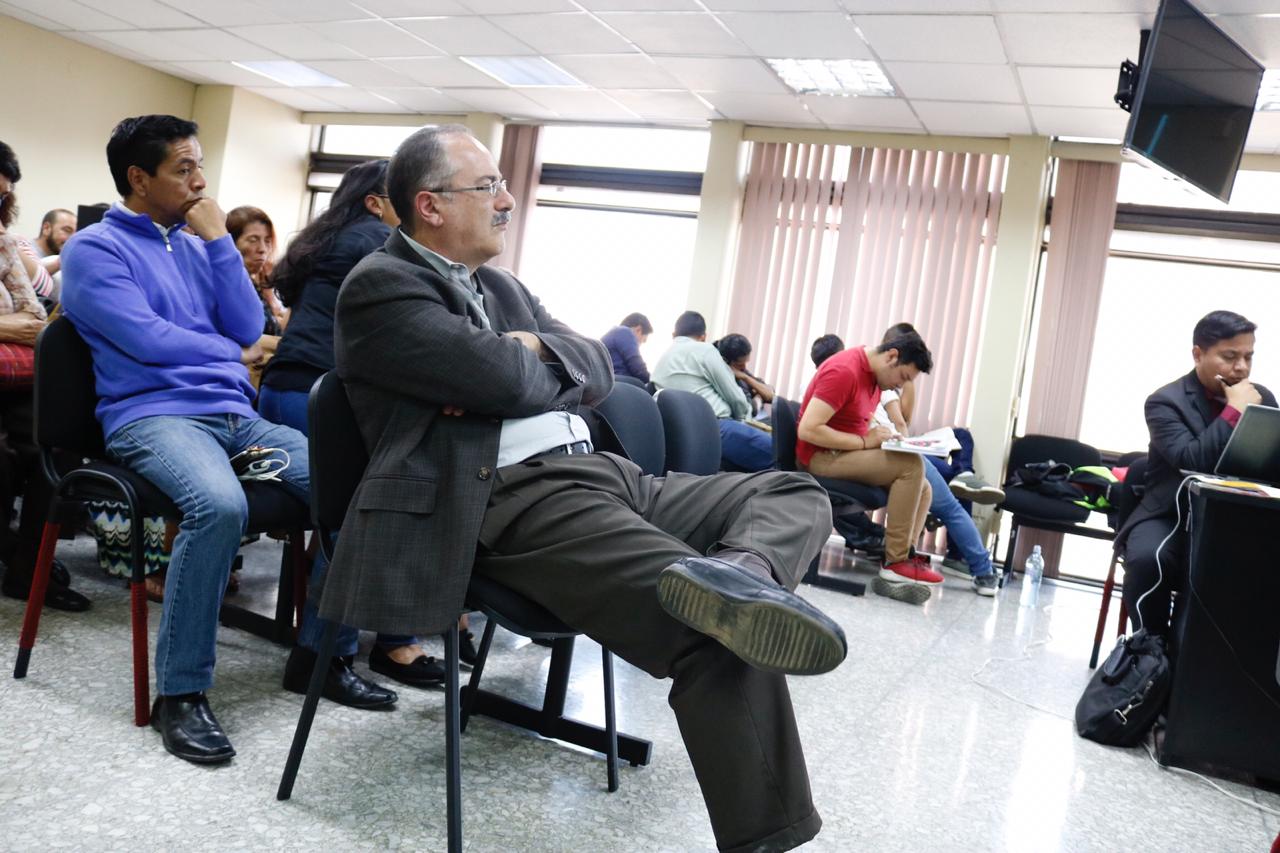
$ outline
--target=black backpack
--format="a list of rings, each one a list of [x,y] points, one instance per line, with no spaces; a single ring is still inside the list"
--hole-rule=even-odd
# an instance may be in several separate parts
[[[1069,501],[1075,501],[1084,497],[1084,490],[1069,481],[1073,471],[1070,465],[1049,460],[1044,462],[1027,463],[1013,471],[1005,485],[1009,487],[1021,487],[1040,494]]]
[[[1170,667],[1163,639],[1140,629],[1130,637],[1121,639],[1086,687],[1076,707],[1075,716],[1076,729],[1080,736],[1106,745],[1131,746],[1138,744],[1164,708],[1170,691],[1171,679]]]

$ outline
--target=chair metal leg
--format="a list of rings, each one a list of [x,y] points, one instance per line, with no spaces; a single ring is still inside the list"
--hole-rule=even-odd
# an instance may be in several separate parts
[[[277,800],[290,799],[301,760],[309,735],[327,671],[336,648],[339,623],[333,620],[323,620],[324,624],[320,648],[318,652],[308,688],[277,794]]]
[[[20,637],[18,654],[15,664],[14,679],[25,678],[38,629],[48,585],[54,553],[61,524],[50,520],[45,524],[36,564],[30,586]]]
[[[1117,637],[1124,635],[1126,629],[1127,617],[1127,607],[1122,598],[1120,603],[1117,626]]]
[[[607,765],[607,790],[611,793],[618,789],[618,754],[613,659],[613,654],[606,648],[602,648],[602,666],[604,690],[604,705],[606,724],[607,751],[606,755]]]
[[[150,721],[148,626],[148,608],[145,581],[130,580],[130,593],[134,691],[135,721],[136,727],[145,727]]]
[[[1103,586],[1102,597],[1089,664],[1090,669],[1096,668],[1109,607],[1114,588],[1115,573],[1119,555],[1113,554],[1108,573]]]
[[[476,697],[496,626],[496,621],[491,618],[486,618],[486,625],[477,654],[477,659],[472,669],[461,710],[460,731],[465,731],[466,726],[475,705]]]
[[[444,634],[446,682],[446,802],[448,849],[449,853],[462,853],[462,819],[460,746],[461,740],[460,717],[459,636],[456,620]]]
[[[293,565],[293,601],[294,607],[292,636],[295,641],[301,627],[303,619],[303,611],[306,599],[309,570],[306,557],[306,546],[305,531],[299,527],[291,533],[289,543]]]
[[[1005,558],[999,582],[999,585],[1002,589],[1007,579],[1011,579],[1014,569],[1013,563],[1018,536],[1018,526],[1015,518],[1011,524],[1010,535]]]

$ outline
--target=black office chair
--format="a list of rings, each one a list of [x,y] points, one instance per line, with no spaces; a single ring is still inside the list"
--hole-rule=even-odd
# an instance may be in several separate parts
[[[596,449],[625,456],[641,468],[646,474],[661,476],[665,468],[666,447],[662,419],[654,398],[643,389],[627,384],[616,384],[609,395],[597,404],[594,411],[604,426],[595,437]]]
[[[629,384],[644,390],[646,385],[645,381],[629,375],[614,375],[615,384]]]
[[[1119,457],[1119,466],[1128,468],[1125,480],[1111,489],[1111,501],[1116,508],[1111,523],[1114,530],[1120,529],[1140,502],[1146,479],[1147,457],[1146,453],[1136,452]],[[1123,555],[1120,549],[1113,549],[1112,557],[1104,584],[1101,602],[1089,664],[1090,669],[1096,668],[1110,602],[1115,586],[1116,566],[1123,563]],[[1121,598],[1117,623],[1117,636],[1124,634],[1127,618],[1126,605]]]
[[[863,512],[884,507],[888,501],[885,489],[844,480],[811,475],[827,492],[832,505],[833,515],[848,512]],[[772,406],[772,422],[776,468],[785,471],[797,471],[796,444],[798,438],[799,403],[775,396]],[[865,583],[821,575],[818,570],[818,560],[815,558],[803,580],[811,585],[838,590],[854,595],[865,595]]]
[[[661,417],[666,450],[664,467],[668,471],[705,475],[715,474],[719,471],[721,460],[721,444],[717,419],[710,403],[695,393],[674,389],[662,389],[655,397]]]
[[[103,433],[94,413],[97,398],[90,350],[66,317],[56,319],[42,331],[36,343],[35,404],[35,438],[40,447],[43,473],[54,487],[23,623],[14,675],[18,680],[26,676],[39,624],[56,545],[64,525],[76,525],[87,501],[117,501],[124,504],[131,531],[131,608],[135,725],[146,726],[150,716],[149,668],[142,519],[152,515],[180,521],[182,514],[169,498],[146,479],[124,467],[106,461]],[[260,481],[244,484],[249,508],[248,533],[288,529],[289,534],[280,569],[280,586],[274,619],[223,603],[220,621],[278,642],[290,642],[300,620],[307,573],[305,550],[306,507],[281,487]]]
[[[1012,514],[1010,535],[1000,582],[1002,586],[1014,569],[1013,561],[1020,528],[1024,527],[1103,540],[1114,540],[1114,528],[1102,529],[1085,525],[1091,510],[1061,499],[1040,494],[1024,486],[1005,486],[1005,500],[996,507]],[[1007,476],[1026,464],[1050,461],[1067,464],[1072,468],[1101,464],[1101,452],[1089,445],[1072,439],[1033,434],[1014,439],[1006,468]]]
[[[617,789],[617,761],[620,754],[634,765],[649,763],[652,743],[616,733],[613,697],[612,655],[603,650],[606,717],[605,730],[563,717],[575,632],[538,605],[511,590],[479,575],[472,575],[467,594],[467,607],[485,612],[488,619],[466,694],[466,714],[484,714],[553,738],[607,753],[609,791]],[[355,416],[339,376],[330,371],[313,385],[309,402],[311,454],[312,514],[323,548],[331,559],[332,535],[339,530],[369,460]],[[536,709],[478,688],[497,623],[521,635],[553,640],[553,651],[543,709]],[[456,622],[445,631],[446,801],[448,851],[460,853],[462,846],[460,738],[465,725],[459,676],[458,633]],[[339,624],[324,619],[320,648],[277,793],[279,801],[290,798],[318,704],[328,662],[335,649]]]

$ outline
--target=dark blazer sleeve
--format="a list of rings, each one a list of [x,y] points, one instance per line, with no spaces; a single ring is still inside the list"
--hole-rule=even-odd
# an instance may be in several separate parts
[[[1212,471],[1232,432],[1232,425],[1221,417],[1214,418],[1207,428],[1197,434],[1182,409],[1186,402],[1176,399],[1178,392],[1168,393],[1162,390],[1148,398],[1145,405],[1145,415],[1150,435],[1150,448],[1161,455],[1174,470]]]
[[[553,318],[537,298],[520,283],[516,282],[530,306],[536,327],[535,333],[563,368],[564,380],[581,387],[581,405],[593,406],[609,394],[613,385],[612,361],[605,346],[600,341],[580,335],[563,323]]]
[[[338,372],[346,382],[361,382],[398,395],[409,396],[437,406],[454,405],[471,414],[524,417],[576,405],[587,390],[599,389],[597,378],[586,375],[593,355],[569,329],[541,312],[537,328],[546,345],[560,358],[577,383],[567,388],[548,366],[515,338],[474,325],[444,285],[435,286],[421,266],[380,251],[364,259],[348,277],[339,294],[335,338]]]

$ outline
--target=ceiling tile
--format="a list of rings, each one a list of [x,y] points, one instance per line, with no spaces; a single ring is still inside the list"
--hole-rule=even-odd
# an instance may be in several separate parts
[[[810,95],[800,97],[811,112],[826,125],[834,127],[922,130],[922,126],[905,100],[893,98],[867,97],[838,97]]]
[[[27,11],[56,22],[64,27],[82,31],[121,29],[129,29],[129,24],[119,18],[112,16],[70,0],[5,0],[9,5]]]
[[[666,89],[679,88],[679,81],[648,56],[637,54],[623,55],[577,56],[556,56],[555,63],[586,84],[601,89]]]
[[[252,43],[221,30],[208,28],[192,30],[172,30],[164,33],[162,38],[188,50],[192,59],[197,58],[202,55],[211,59],[225,61],[243,61],[280,59],[279,55],[268,49]]]
[[[366,57],[406,57],[439,55],[438,51],[420,39],[398,27],[380,20],[311,24],[308,28],[335,43],[346,46]]]
[[[701,5],[695,0],[579,0],[579,4],[590,11],[601,12],[624,11],[652,12],[663,11],[702,11]]]
[[[371,13],[383,18],[462,15],[472,14],[472,10],[467,7],[459,0],[359,0],[358,5]]]
[[[252,87],[248,90],[267,98],[303,111],[327,112],[334,111],[347,111],[337,104],[316,96],[286,87]]]
[[[365,90],[354,88],[313,87],[294,87],[293,91],[316,96],[348,109],[365,112],[388,113],[396,113],[409,112],[406,108],[377,96]]]
[[[717,113],[692,93],[681,91],[648,91],[627,89],[607,91],[608,95],[647,120],[656,122],[669,121],[705,121],[717,117]]]
[[[272,84],[269,79],[234,65],[230,62],[210,61],[181,61],[183,62],[149,63],[155,66],[167,66],[167,72],[186,79],[200,78],[216,84],[254,88]]]
[[[507,15],[488,18],[492,23],[546,55],[573,54],[633,53],[635,49],[628,41],[611,30],[589,13],[576,12],[564,14]]]
[[[354,3],[343,0],[268,0],[255,0],[255,5],[281,16],[290,21],[303,23],[365,19],[371,17]]]
[[[249,26],[228,28],[228,32],[254,43],[271,49],[289,58],[297,60],[322,59],[349,59],[360,58],[358,54],[349,48],[339,45],[308,29],[291,24],[281,25]]]
[[[1051,4],[1043,0],[992,0],[997,12],[1040,12],[1051,11],[1057,13],[1132,13],[1154,15],[1159,4],[1159,0],[1052,0]],[[1196,8],[1207,8],[1207,4],[1202,0],[1195,0]],[[1238,0],[1227,0],[1228,3],[1234,3]]]
[[[577,11],[577,6],[570,0],[462,0],[474,13],[486,15],[496,15],[516,13],[525,13]]]
[[[980,136],[1005,136],[1013,134],[1030,134],[1031,128],[1025,108],[1019,105],[1008,105],[912,100],[912,107],[929,132],[937,134]]]
[[[703,0],[704,5],[713,12],[726,11],[765,12],[794,12],[811,11],[826,12],[835,11],[844,12],[837,0]]]
[[[728,13],[719,15],[720,20],[759,56],[774,58],[871,59],[872,55],[860,37],[851,20],[843,13]]]
[[[820,121],[805,108],[797,97],[790,95],[753,94],[722,92],[700,92],[699,94],[709,102],[726,118],[736,120],[768,124],[791,125],[820,125]]]
[[[1042,65],[1114,67],[1118,70],[1120,63],[1127,58],[1137,59],[1140,29],[1151,24],[1140,15],[1112,14],[1005,14],[999,20],[1011,62],[1021,65]]]
[[[704,13],[603,13],[600,18],[646,52],[658,54],[726,55],[731,56],[750,55],[751,51],[722,27],[712,15]]]
[[[843,5],[847,11],[855,15],[873,13],[894,13],[901,14],[920,13],[941,14],[990,13],[993,9],[992,0],[843,0]]]
[[[594,90],[550,88],[531,88],[524,91],[526,97],[566,119],[595,119],[607,121],[637,122],[641,120],[639,116],[602,93]]]
[[[77,0],[82,4],[124,20],[135,27],[146,29],[160,29],[201,26],[202,22],[155,0]]]
[[[1274,0],[1196,0],[1195,7],[1208,14],[1234,14],[1238,15],[1257,14],[1273,14],[1277,12]],[[1156,4],[1152,2],[1153,9]]]
[[[70,28],[69,26],[39,15],[21,7],[13,6],[8,3],[0,2],[0,14],[2,14],[49,31],[59,31]]]
[[[102,51],[127,59],[138,61],[156,61],[156,57],[142,54],[124,46],[111,42],[99,37],[100,34],[71,31],[63,31],[58,34],[73,40]]]
[[[341,61],[312,60],[307,66],[353,86],[368,87],[386,86],[391,87],[401,86],[410,87],[416,83],[412,78],[375,62],[365,60]]]
[[[1246,143],[1246,149],[1259,150],[1270,152],[1280,146],[1280,112],[1267,111],[1255,114],[1252,121]]]
[[[1053,106],[1031,106],[1030,110],[1036,133],[1048,136],[1073,136],[1112,140],[1118,142],[1123,138],[1128,121],[1129,115],[1118,107],[1111,109],[1099,109]]]
[[[1093,108],[1121,110],[1112,100],[1117,88],[1118,68],[1085,68],[1020,66],[1018,72],[1027,103],[1032,105]]]
[[[535,103],[514,90],[506,89],[463,88],[442,89],[443,94],[453,97],[477,110],[518,118],[535,118],[554,119],[557,115],[552,111]]]
[[[1005,64],[1007,60],[993,16],[932,15],[859,15],[854,20],[871,47],[882,60],[912,60],[916,61]]]
[[[370,91],[389,98],[407,109],[417,112],[461,113],[469,111],[469,107],[458,100],[430,87],[374,87]]]
[[[1012,71],[1008,66],[952,63],[904,62],[886,62],[885,68],[901,95],[911,99],[977,101],[1003,103],[1022,103],[1022,98]]]
[[[175,8],[201,21],[214,26],[230,26],[243,25],[250,21],[256,25],[287,23],[288,19],[264,8],[252,0],[164,0],[165,4]]]
[[[512,55],[530,55],[538,53],[535,49],[510,35],[481,17],[413,18],[395,19],[396,24],[451,55],[507,56]]]
[[[416,82],[426,86],[452,86],[497,87],[503,85],[498,81],[470,65],[452,57],[427,57],[406,59],[383,59],[380,63],[407,76]]]
[[[1274,17],[1231,15],[1221,15],[1212,20],[1266,67],[1280,67],[1280,18]],[[1272,12],[1280,12],[1280,7],[1273,3]]]
[[[790,89],[759,59],[747,58],[654,57],[657,63],[690,89],[711,91],[770,94],[790,94]]]
[[[179,61],[191,59],[215,59],[216,57],[197,51],[192,50],[190,46],[177,39],[157,38],[155,33],[142,30],[128,30],[93,33],[102,41],[123,48],[136,55],[159,61]]]

